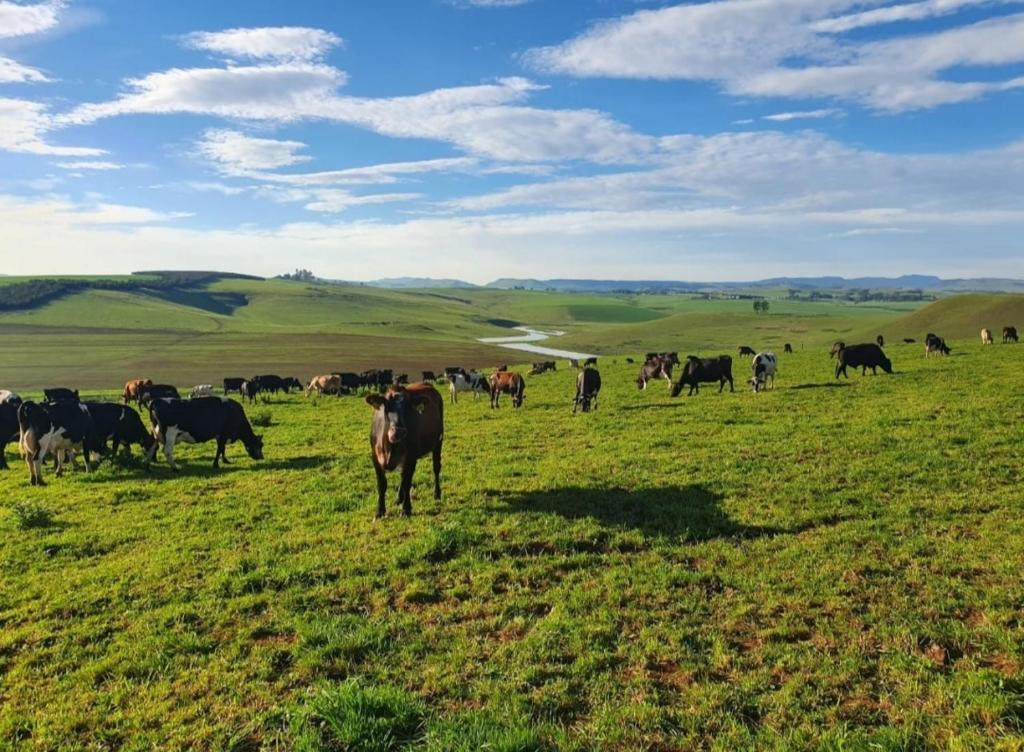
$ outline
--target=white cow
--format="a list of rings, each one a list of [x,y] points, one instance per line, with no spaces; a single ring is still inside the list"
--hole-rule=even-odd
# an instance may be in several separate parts
[[[777,359],[775,354],[771,352],[762,352],[755,355],[752,362],[753,377],[749,380],[755,392],[768,388],[768,383],[774,390],[774,379],[777,372]]]
[[[480,393],[489,390],[489,386],[487,380],[484,375],[475,371],[470,371],[468,376],[461,373],[453,373],[449,375],[449,390],[452,403],[457,403],[457,392],[472,391],[475,399],[479,396]]]
[[[194,398],[214,396],[213,386],[209,384],[204,384],[202,385],[197,385],[193,387],[190,393],[190,398]]]

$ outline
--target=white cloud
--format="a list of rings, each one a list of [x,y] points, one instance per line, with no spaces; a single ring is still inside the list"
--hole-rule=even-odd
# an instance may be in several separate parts
[[[833,117],[843,114],[841,110],[834,108],[826,108],[807,111],[798,111],[778,113],[764,116],[761,118],[765,120],[779,122],[785,122],[798,119],[819,119]]]
[[[530,0],[452,0],[453,5],[464,7],[482,7],[486,8],[503,7],[510,7],[522,5],[532,1]]]
[[[819,21],[812,26],[818,32],[840,33],[863,27],[905,21],[912,21],[953,14],[965,8],[1002,4],[1017,4],[1022,0],[924,0],[887,7],[878,8]]]
[[[971,100],[988,93],[1021,87],[1021,79],[966,81],[943,78],[943,74],[957,68],[992,67],[1024,62],[1024,15],[1007,15],[927,34],[895,36],[887,40],[866,42],[833,32],[889,20],[917,20],[983,3],[964,0],[929,1],[849,15],[836,15],[865,5],[857,0],[720,0],[644,11],[597,25],[583,34],[560,45],[532,50],[525,55],[526,62],[543,70],[576,76],[699,80],[716,82],[733,95],[777,97],[825,97],[860,102],[875,110],[897,112]]]
[[[63,169],[76,170],[110,171],[123,169],[124,165],[108,161],[82,161],[60,162],[54,164]]]
[[[321,29],[302,27],[264,27],[260,28],[238,28],[217,32],[195,32],[185,36],[184,41],[187,46],[216,53],[232,59],[249,59],[285,62],[309,62],[321,58],[332,48],[342,44],[342,39],[333,33]]]
[[[210,129],[205,131],[197,146],[199,152],[207,158],[215,162],[227,174],[237,174],[255,170],[274,169],[309,161],[311,157],[295,153],[307,147],[303,142],[251,137],[237,131],[221,129]]]
[[[50,81],[46,75],[37,69],[22,65],[14,60],[0,55],[0,83],[21,83],[44,82]]]
[[[51,0],[47,2],[28,4],[16,3],[9,0],[0,0],[0,38],[21,36],[39,33],[50,29],[57,25],[60,13],[66,4],[63,0]]]
[[[30,200],[12,196],[0,196],[0,215],[13,226],[22,225],[37,225],[40,232],[46,233],[45,227],[48,222],[53,228],[89,227],[99,225],[134,225],[159,223],[190,216],[186,213],[172,213],[156,211],[148,208],[104,202],[80,204],[64,198],[50,198]]]
[[[49,143],[43,138],[53,126],[52,119],[46,110],[46,106],[40,103],[22,99],[0,98],[0,151],[70,157],[90,157],[105,154],[105,150],[88,147],[62,146]]]
[[[395,183],[402,176],[433,172],[468,170],[475,167],[479,162],[474,158],[462,157],[404,162],[387,163],[336,170],[331,170],[308,173],[273,173],[262,171],[249,171],[244,173],[245,176],[260,180],[298,186],[327,185],[358,185]]]

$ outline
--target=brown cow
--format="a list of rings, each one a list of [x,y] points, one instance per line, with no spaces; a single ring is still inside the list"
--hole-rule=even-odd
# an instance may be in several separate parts
[[[983,345],[989,345],[993,344],[993,339],[992,335],[991,330],[987,328],[983,328],[981,331],[981,339]]]
[[[152,379],[140,379],[130,380],[125,383],[123,394],[123,401],[125,405],[131,401],[135,401],[141,404],[141,388],[144,386],[149,386],[153,385]]]
[[[520,373],[503,371],[492,374],[489,380],[491,403],[491,408],[497,408],[499,404],[500,393],[507,393],[511,395],[513,407],[517,408],[521,407],[524,399],[525,381]]]
[[[341,390],[341,376],[332,374],[330,375],[321,375],[313,377],[305,389],[305,395],[308,397],[314,390],[320,396],[327,394],[339,394]]]
[[[387,489],[386,472],[401,468],[401,478],[398,497],[404,516],[411,516],[411,487],[417,460],[432,452],[434,481],[434,499],[441,499],[440,479],[443,437],[443,400],[432,385],[420,382],[404,387],[392,387],[383,394],[370,394],[364,399],[374,410],[370,436],[372,460],[376,474],[378,493],[377,519],[385,515],[384,501]]]

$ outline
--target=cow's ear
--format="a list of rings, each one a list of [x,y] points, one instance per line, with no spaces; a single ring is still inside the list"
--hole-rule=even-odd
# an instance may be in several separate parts
[[[366,403],[375,409],[382,407],[385,403],[384,397],[378,394],[370,394],[365,397]]]

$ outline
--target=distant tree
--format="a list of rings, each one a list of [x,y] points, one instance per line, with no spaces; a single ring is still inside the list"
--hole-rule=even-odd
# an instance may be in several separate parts
[[[765,314],[769,312],[770,302],[764,299],[761,303],[761,312]]]
[[[301,269],[297,268],[293,273],[287,273],[280,275],[280,278],[290,280],[309,282],[314,281],[317,279],[314,273],[307,269]]]

